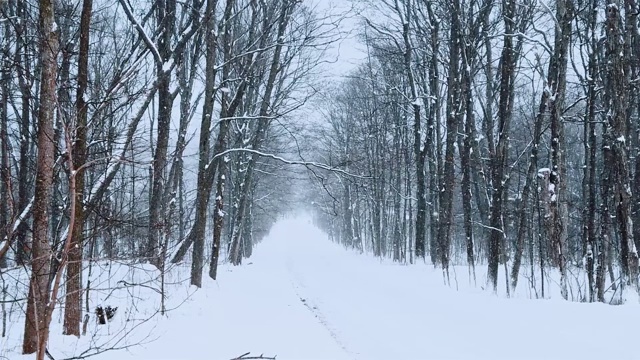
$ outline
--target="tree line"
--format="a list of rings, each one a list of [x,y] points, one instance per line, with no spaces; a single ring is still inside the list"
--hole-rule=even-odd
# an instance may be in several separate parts
[[[638,248],[640,244],[640,141],[638,83],[639,66],[638,5],[635,1],[609,0],[458,0],[436,1],[414,0],[365,0],[359,37],[366,50],[366,60],[330,93],[323,114],[324,123],[313,139],[320,150],[316,157],[336,167],[368,176],[363,179],[325,174],[315,196],[321,199],[314,207],[318,224],[346,246],[401,262],[427,261],[441,268],[447,282],[453,265],[468,265],[470,277],[475,281],[477,266],[486,266],[486,281],[495,292],[499,287],[510,294],[524,277],[537,296],[546,297],[548,283],[558,287],[563,298],[580,301],[623,302],[625,293],[638,291]]]

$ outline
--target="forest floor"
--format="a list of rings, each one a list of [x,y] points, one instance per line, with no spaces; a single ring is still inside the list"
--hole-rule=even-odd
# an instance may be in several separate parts
[[[328,359],[342,360],[397,359],[640,359],[637,330],[640,325],[640,306],[636,304],[617,306],[566,302],[558,299],[530,300],[525,292],[509,299],[482,290],[480,285],[486,282],[484,275],[478,274],[477,286],[469,284],[469,275],[465,267],[453,268],[450,285],[444,285],[442,272],[426,265],[404,266],[348,251],[330,241],[305,218],[283,220],[276,225],[267,239],[256,248],[254,256],[241,267],[222,266],[217,283],[206,278],[204,288],[196,292],[174,274],[167,279],[171,295],[166,304],[173,309],[163,316],[154,315],[159,303],[157,292],[138,286],[103,292],[97,287],[91,302],[117,305],[119,309],[114,321],[105,326],[89,325],[89,335],[77,340],[60,336],[60,323],[54,324],[50,352],[56,360],[78,355],[86,348],[124,347],[124,350],[105,352],[94,358],[109,360],[227,360],[248,352],[252,355],[277,356],[278,360]],[[0,359],[32,359],[18,355],[23,323],[18,315],[9,319],[8,338],[0,338]],[[135,275],[116,267],[100,284],[106,290],[110,285],[138,281],[149,271],[141,268]],[[188,269],[177,269],[184,277]]]

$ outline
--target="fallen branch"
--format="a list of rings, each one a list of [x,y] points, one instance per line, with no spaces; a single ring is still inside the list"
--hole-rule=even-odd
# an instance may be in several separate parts
[[[276,357],[266,357],[262,354],[259,356],[249,356],[251,352],[247,352],[247,353],[241,355],[230,360],[242,360],[259,359],[276,360]]]

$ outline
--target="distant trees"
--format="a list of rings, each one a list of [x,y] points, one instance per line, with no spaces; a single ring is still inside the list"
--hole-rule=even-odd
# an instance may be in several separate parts
[[[370,58],[330,96],[319,140],[319,159],[370,176],[371,180],[328,176],[320,183],[319,192],[330,191],[333,195],[315,207],[319,222],[345,245],[404,262],[427,255],[446,272],[450,265],[466,260],[472,274],[475,263],[488,264],[487,283],[497,291],[500,268],[504,268],[507,293],[513,292],[523,276],[522,266],[526,264],[529,286],[539,296],[548,296],[549,270],[557,271],[561,296],[583,301],[615,301],[625,288],[638,290],[637,227],[632,225],[638,209],[633,178],[637,179],[637,100],[634,77],[637,72],[637,6],[634,2],[558,1],[402,1],[370,0],[364,13],[361,36]],[[368,149],[378,149],[379,158],[368,158]],[[601,39],[597,29],[603,25],[607,36]],[[614,289],[605,300],[606,282]],[[396,245],[398,229],[402,235],[400,247]]]

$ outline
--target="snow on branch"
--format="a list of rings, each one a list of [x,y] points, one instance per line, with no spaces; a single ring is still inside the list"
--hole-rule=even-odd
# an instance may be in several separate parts
[[[245,152],[253,154],[259,156],[273,159],[289,165],[301,165],[307,167],[314,167],[329,171],[339,173],[347,176],[364,179],[372,178],[369,176],[354,174],[338,168],[336,168],[326,164],[315,162],[306,161],[290,160],[284,158],[276,155],[259,151],[253,149],[241,148],[235,148],[226,150],[215,155],[210,161],[209,166],[215,162],[218,159],[228,154],[238,152]]]
[[[397,48],[401,50],[405,48],[404,47],[400,45],[394,34],[390,31],[381,28],[373,24],[369,19],[366,18],[364,19],[367,24],[367,25],[380,34],[386,36],[394,42]]]
[[[32,195],[31,199],[27,205],[22,211],[18,217],[14,220],[13,224],[9,224],[9,228],[12,230],[7,234],[5,235],[4,239],[0,239],[0,258],[4,257],[9,250],[11,246],[12,235],[18,228],[26,219],[31,212],[33,205],[34,201],[34,197]]]
[[[548,14],[553,20],[557,28],[559,28],[561,27],[560,23],[556,17],[554,13],[551,9],[548,4],[545,3],[545,1],[541,1],[540,3],[544,9],[545,9]]]
[[[130,21],[136,28],[140,36],[147,46],[152,53],[157,64],[162,64],[163,62],[162,58],[159,52],[155,45],[151,39],[146,33],[141,25],[136,19],[131,10],[126,0],[119,0],[119,2],[122,6],[124,10],[127,17]]]
[[[145,101],[138,110],[128,126],[127,132],[124,138],[124,145],[117,153],[117,155],[112,155],[109,160],[106,170],[98,179],[92,188],[89,192],[85,205],[86,208],[91,208],[96,200],[101,198],[102,195],[110,184],[126,157],[126,153],[129,149],[133,140],[133,137],[137,129],[138,125],[146,110],[154,98],[157,88],[157,82],[150,90]]]

